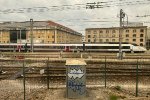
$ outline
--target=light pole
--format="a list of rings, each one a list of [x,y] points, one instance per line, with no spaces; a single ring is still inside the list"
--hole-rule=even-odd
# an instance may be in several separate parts
[[[125,14],[121,8],[120,10],[120,22],[119,35],[119,55],[118,59],[122,60],[123,56],[122,51],[122,30],[123,28],[122,23],[125,16],[126,14],[127,18],[127,26],[128,24],[128,17],[126,13]]]
[[[20,29],[20,42],[19,49],[19,53],[21,50],[21,27]]]
[[[31,43],[30,47],[32,53],[33,51],[33,19],[30,19],[30,33]]]
[[[122,58],[122,52],[121,48],[123,47],[121,47],[122,43],[121,45],[122,32],[121,33],[122,29],[121,31],[122,25],[122,20],[123,14],[123,10],[121,8],[120,13],[120,22],[119,35],[119,58],[117,58],[121,60]]]

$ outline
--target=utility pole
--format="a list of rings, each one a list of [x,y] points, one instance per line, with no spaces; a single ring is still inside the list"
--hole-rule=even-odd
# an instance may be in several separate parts
[[[30,19],[30,33],[31,37],[30,35],[31,39],[31,43],[30,48],[31,52],[33,52],[33,19]]]
[[[122,33],[123,27],[123,23],[122,23],[125,16],[126,15],[127,17],[127,27],[128,25],[128,16],[122,11],[124,10],[120,9],[120,22],[119,35],[119,55],[118,59],[122,60],[123,56],[122,47]]]
[[[120,22],[119,35],[119,58],[118,59],[122,60],[122,46],[121,48],[122,44],[122,21],[123,15],[123,11],[124,10],[120,9]]]
[[[125,12],[124,13],[122,9],[120,9],[120,22],[119,35],[119,55],[118,59],[122,60],[123,56],[122,47],[122,33],[124,26],[124,24],[123,24],[125,16],[126,16],[127,20],[127,25],[126,25],[128,28],[128,16]]]
[[[19,31],[20,35],[20,41],[19,52],[21,51],[21,27],[20,29],[20,33]]]

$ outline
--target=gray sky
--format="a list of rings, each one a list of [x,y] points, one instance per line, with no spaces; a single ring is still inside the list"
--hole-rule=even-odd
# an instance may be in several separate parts
[[[150,0],[0,0],[0,20],[1,22],[6,21],[29,21],[31,17],[34,20],[51,20],[71,28],[75,30],[84,34],[85,27],[86,28],[109,27],[118,27],[119,25],[119,10],[122,9],[128,15],[129,21],[130,22],[143,22],[144,24],[145,25],[150,26]],[[86,9],[86,3],[92,3],[94,2],[101,2],[100,4],[102,8],[92,9]]]

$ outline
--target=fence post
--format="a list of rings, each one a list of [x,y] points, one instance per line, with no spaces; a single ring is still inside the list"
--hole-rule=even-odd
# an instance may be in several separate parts
[[[25,100],[26,89],[25,88],[25,64],[24,63],[25,63],[23,59],[23,79],[24,92],[24,100]]]
[[[48,56],[47,67],[47,89],[49,89],[49,58]]]
[[[104,74],[105,82],[105,89],[106,87],[106,55],[105,58],[105,76]]]
[[[136,71],[136,98],[138,95],[138,60],[137,58],[137,62]]]

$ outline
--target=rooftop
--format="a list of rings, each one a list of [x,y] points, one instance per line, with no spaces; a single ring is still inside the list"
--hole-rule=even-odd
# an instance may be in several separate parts
[[[65,31],[79,35],[83,35],[82,34],[75,31],[70,28],[64,26],[49,20],[47,21],[33,21],[33,29],[38,29],[36,28],[41,29],[57,29]],[[23,22],[8,22],[0,23],[0,28],[3,29],[8,30],[21,28],[26,29],[30,29],[30,25],[31,27],[30,22],[31,21],[25,21]]]

